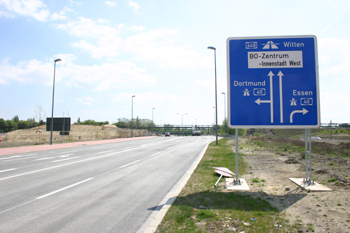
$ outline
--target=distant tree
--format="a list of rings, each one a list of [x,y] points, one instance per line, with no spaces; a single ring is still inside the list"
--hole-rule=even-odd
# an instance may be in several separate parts
[[[6,125],[7,127],[6,121],[2,118],[0,118],[0,132],[6,132]]]
[[[36,122],[35,123],[35,118],[28,118],[27,121],[31,127],[35,127],[39,124]]]
[[[77,122],[78,123],[80,124],[81,123],[80,118],[79,116]]]
[[[40,104],[37,104],[34,110],[35,114],[35,119],[37,119],[37,122],[41,122],[44,118],[45,120],[46,114],[46,113],[42,105],[43,104],[38,103]]]
[[[25,129],[30,128],[30,123],[27,121],[20,120],[18,123],[18,129]]]
[[[7,119],[6,124],[8,128],[6,132],[12,131],[13,130],[17,130],[18,128],[18,123],[16,121],[8,120]]]
[[[225,118],[222,123],[222,126],[220,131],[219,134],[226,134],[227,120],[226,118]],[[247,130],[245,129],[239,129],[238,131],[238,135],[241,136],[245,135]],[[229,128],[228,126],[228,134],[233,135],[235,135],[235,129]]]
[[[12,122],[13,121],[18,123],[19,122],[19,118],[18,115],[16,115],[12,118]]]

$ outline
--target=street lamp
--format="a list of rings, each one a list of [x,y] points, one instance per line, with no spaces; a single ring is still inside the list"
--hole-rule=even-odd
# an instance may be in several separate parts
[[[214,111],[214,123],[212,124],[215,124],[216,119],[215,121],[216,117],[216,113],[215,109],[217,108],[213,107]]]
[[[226,134],[228,134],[228,120],[226,118],[226,96],[225,92],[220,93],[224,95],[224,120],[226,120]]]
[[[54,106],[54,101],[55,85],[55,74],[56,66],[56,62],[60,62],[61,60],[62,59],[58,59],[54,60],[54,71],[53,86],[53,91],[52,104],[52,108],[51,123],[50,138],[50,145],[52,145],[53,129],[53,122]]]
[[[133,99],[135,96],[134,94],[132,97],[132,114],[131,121],[132,121],[131,124],[132,122],[131,127],[131,137],[133,137]]]
[[[181,114],[177,113],[177,114],[182,116],[182,130],[183,128],[183,116],[188,114],[189,113]]]
[[[216,122],[215,126],[216,132],[216,145],[218,145],[218,131],[217,127],[218,123],[217,120],[218,116],[217,109],[217,82],[216,65],[216,48],[214,47],[209,46],[208,49],[214,50],[214,56],[215,72],[215,101],[216,117]]]
[[[156,108],[153,108],[152,111],[152,122],[154,125],[153,116],[153,110]]]

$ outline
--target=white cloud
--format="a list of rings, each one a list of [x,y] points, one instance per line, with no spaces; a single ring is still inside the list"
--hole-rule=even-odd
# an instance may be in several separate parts
[[[5,59],[0,61],[0,83],[7,84],[12,82],[16,82],[26,84],[47,84],[51,81],[51,85],[52,83],[53,63],[46,63],[39,61],[35,59],[25,62],[20,62],[16,65],[9,65],[9,59]]]
[[[129,5],[130,6],[132,7],[134,11],[137,11],[140,7],[140,5],[134,2],[131,2],[130,0]]]
[[[78,98],[76,99],[78,104],[90,105],[92,104],[91,102],[95,100],[91,97],[87,96],[85,97]]]
[[[129,28],[129,29],[133,31],[140,32],[145,30],[145,27],[141,25],[139,26],[134,26],[136,25],[132,26]]]
[[[145,70],[130,62],[117,61],[113,63],[105,63],[101,65],[83,66],[74,64],[75,56],[68,54],[59,54],[55,58],[62,58],[61,62],[57,63],[56,80],[58,82],[62,81],[67,85],[91,89],[97,91],[107,91],[117,89],[123,89],[148,86],[152,86],[156,84],[156,79],[152,76],[147,74]],[[0,63],[0,83],[6,84],[7,83],[15,82],[27,84],[39,84],[52,85],[53,72],[54,66],[53,58],[50,62],[41,62],[36,60],[32,60],[25,62],[21,62],[16,65],[10,65],[7,60],[2,60]]]
[[[113,7],[117,6],[117,3],[112,1],[105,1],[105,4],[109,6]]]
[[[51,15],[50,18],[50,19],[55,21],[58,20],[65,20],[67,19],[66,12],[70,11],[74,11],[74,10],[68,7],[66,7],[58,13],[56,13],[56,12]]]
[[[320,71],[324,75],[338,74],[341,72],[345,72],[348,74],[350,71],[350,40],[345,39],[327,38],[319,39]]]
[[[45,21],[49,16],[50,15],[49,10],[46,9],[46,6],[42,1],[38,0],[0,0],[0,6],[2,6],[2,9],[0,9],[0,16],[11,18],[15,17],[16,15],[33,17],[36,20],[41,21]]]
[[[121,38],[120,33],[125,26],[121,23],[116,27],[110,27],[100,21],[96,22],[90,19],[80,18],[79,20],[57,25],[58,28],[78,37],[83,39],[70,45],[74,47],[79,48],[91,54],[92,58],[113,57],[123,52],[134,55],[134,61],[139,61],[156,62],[159,67],[170,67],[174,68],[193,67],[212,67],[212,62],[209,57],[183,46],[179,46],[176,39],[178,31],[170,29],[158,29],[140,33],[130,36],[125,39]],[[133,29],[144,30],[144,26],[134,26]]]
[[[55,12],[56,13],[53,13],[50,17],[50,19],[55,21],[58,20],[64,20],[68,18],[66,16]]]

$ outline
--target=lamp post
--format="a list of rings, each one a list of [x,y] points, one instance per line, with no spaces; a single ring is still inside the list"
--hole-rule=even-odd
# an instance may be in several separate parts
[[[152,132],[154,127],[155,126],[153,118],[154,115],[153,110],[156,108],[152,108]]]
[[[225,92],[220,93],[224,95],[224,120],[226,120],[226,134],[228,134],[228,120],[226,118],[226,96]]]
[[[218,116],[217,109],[217,80],[216,63],[216,48],[211,46],[209,46],[208,49],[214,50],[214,56],[215,72],[215,101],[216,117],[215,127],[216,133],[216,145],[218,145],[218,131],[217,127],[218,123],[217,120]]]
[[[58,59],[54,60],[54,72],[53,85],[53,89],[52,104],[52,108],[51,123],[50,138],[50,145],[52,145],[53,129],[53,123],[54,107],[54,101],[55,85],[55,74],[56,66],[56,62],[60,62],[61,60],[62,59]]]
[[[181,114],[177,113],[177,114],[182,116],[182,130],[183,128],[183,116],[188,114],[189,113]]]
[[[134,94],[132,97],[132,111],[131,124],[131,137],[133,137],[133,99],[135,96]]]
[[[213,105],[214,113],[214,123],[213,124],[215,125],[216,114],[215,107]]]

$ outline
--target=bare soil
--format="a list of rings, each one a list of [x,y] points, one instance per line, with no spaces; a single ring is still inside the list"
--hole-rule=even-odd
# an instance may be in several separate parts
[[[60,132],[54,131],[53,134],[53,143],[71,142],[80,141],[85,141],[98,140],[120,138],[126,138],[131,136],[131,129],[121,129],[113,125],[104,125],[100,126],[88,125],[71,125],[71,129],[68,135],[64,136],[60,135]],[[28,129],[24,129],[12,131],[1,135],[0,137],[4,141],[0,142],[0,147],[4,147],[23,146],[49,143],[50,139],[50,131],[46,131],[46,124],[41,126]],[[133,129],[133,137],[142,136],[149,136],[150,134],[148,130]]]
[[[268,149],[256,146],[248,139],[240,139],[239,153],[247,155],[243,157],[247,164],[248,173],[242,176],[250,186],[249,195],[258,196],[266,200],[281,211],[289,221],[290,224],[295,224],[298,232],[324,232],[341,233],[350,232],[350,159],[314,154],[312,158],[313,179],[317,182],[331,189],[331,192],[309,192],[304,190],[288,179],[291,178],[303,178],[306,176],[305,165],[305,161],[300,154],[291,152],[281,153],[276,153]],[[328,181],[333,178],[333,182]]]

